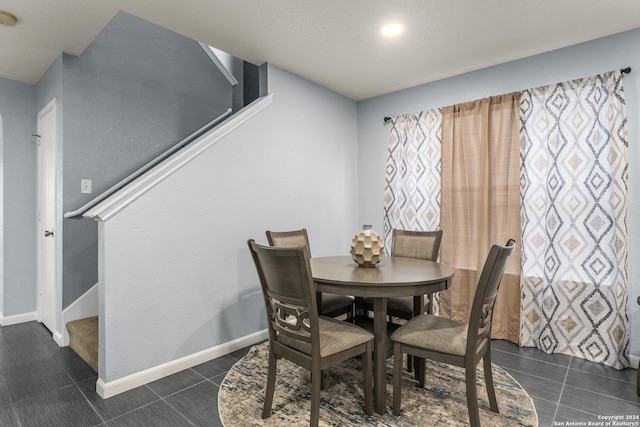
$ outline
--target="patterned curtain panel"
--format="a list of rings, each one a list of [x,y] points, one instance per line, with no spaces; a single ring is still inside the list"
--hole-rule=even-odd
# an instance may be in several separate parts
[[[441,140],[442,115],[439,108],[419,113],[393,117],[386,173],[386,181],[384,195],[384,225],[385,247],[388,253],[391,247],[392,228],[426,231],[439,229],[440,222]]]
[[[534,346],[548,353],[565,353],[620,369],[629,366],[628,354],[626,209],[627,191],[627,138],[625,103],[621,72],[611,73],[522,92],[521,109],[521,176],[523,244],[522,255],[521,346]]]

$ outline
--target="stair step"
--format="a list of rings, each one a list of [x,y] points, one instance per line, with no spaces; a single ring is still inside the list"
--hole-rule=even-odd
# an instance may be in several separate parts
[[[69,333],[70,341],[69,345],[94,371],[98,372],[98,316],[68,322],[66,326]]]

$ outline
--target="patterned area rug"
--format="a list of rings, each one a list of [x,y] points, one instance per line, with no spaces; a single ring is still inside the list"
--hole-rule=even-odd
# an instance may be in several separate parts
[[[361,364],[359,360],[351,359],[326,371],[325,388],[321,393],[320,426],[469,426],[464,377],[464,371],[452,366],[431,361],[427,361],[427,376],[424,390],[417,388],[409,373],[403,372],[402,414],[396,418],[391,412],[392,398],[392,357],[387,364],[387,414],[366,416],[363,410],[363,398]],[[268,343],[263,343],[252,347],[248,354],[230,369],[221,386],[218,396],[218,406],[221,420],[224,426],[305,426],[309,424],[310,401],[309,372],[286,360],[279,359],[271,418],[263,420],[261,416],[268,366]],[[481,364],[478,369],[478,390],[481,424],[485,426],[538,426],[538,420],[532,399],[510,375],[495,365],[493,369],[496,392],[500,414],[490,412]]]

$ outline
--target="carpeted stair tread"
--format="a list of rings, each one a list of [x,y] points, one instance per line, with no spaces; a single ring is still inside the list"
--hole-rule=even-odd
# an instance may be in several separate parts
[[[89,364],[94,371],[98,372],[98,316],[68,322],[66,326],[69,333],[70,339],[69,345],[83,360]]]

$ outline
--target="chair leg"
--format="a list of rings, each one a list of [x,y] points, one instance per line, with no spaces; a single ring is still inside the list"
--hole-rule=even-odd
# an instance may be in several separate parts
[[[408,356],[407,359],[407,370],[409,373],[413,372],[413,359],[415,359],[411,356]]]
[[[477,397],[476,376],[476,366],[472,363],[468,363],[466,367],[466,385],[467,401],[470,423],[471,427],[480,427],[480,422],[479,417]]]
[[[317,427],[319,422],[319,415],[320,397],[322,377],[320,369],[314,369],[312,373],[311,380],[311,402],[310,425],[312,427]]]
[[[373,415],[373,395],[372,376],[373,378],[372,369],[372,363],[373,343],[371,342],[366,344],[366,353],[362,357],[363,380],[364,382],[364,410],[366,415]]]
[[[419,358],[414,356],[414,376],[418,383],[418,388],[424,388],[425,384],[426,358]]]
[[[351,324],[356,324],[357,310],[356,303],[355,299],[354,302],[351,306],[351,312],[347,320],[349,320]],[[350,315],[350,319],[349,317]]]
[[[640,396],[640,367],[638,368],[637,377],[637,395]]]
[[[485,380],[490,406],[492,412],[499,413],[492,375],[492,367],[490,353],[490,347],[485,354],[483,358],[484,370],[485,376]]]
[[[326,388],[326,377],[324,371],[321,371],[320,374],[321,382],[320,384],[321,390],[325,390]],[[309,373],[309,376],[311,381],[313,381],[313,375],[310,371]]]
[[[355,297],[354,304],[354,322],[352,323],[356,323],[355,320],[357,318],[366,316],[366,309],[364,305],[364,302],[362,297]]]
[[[273,399],[277,367],[277,357],[270,350],[269,354],[268,369],[267,386],[266,384],[265,398],[263,406],[262,417],[264,419],[270,417]]]
[[[394,354],[393,377],[393,414],[396,416],[400,415],[401,407],[401,389],[402,379],[401,381],[402,373],[402,358],[403,354],[401,350],[401,345],[398,343],[394,343]],[[412,357],[409,353],[408,358]]]

